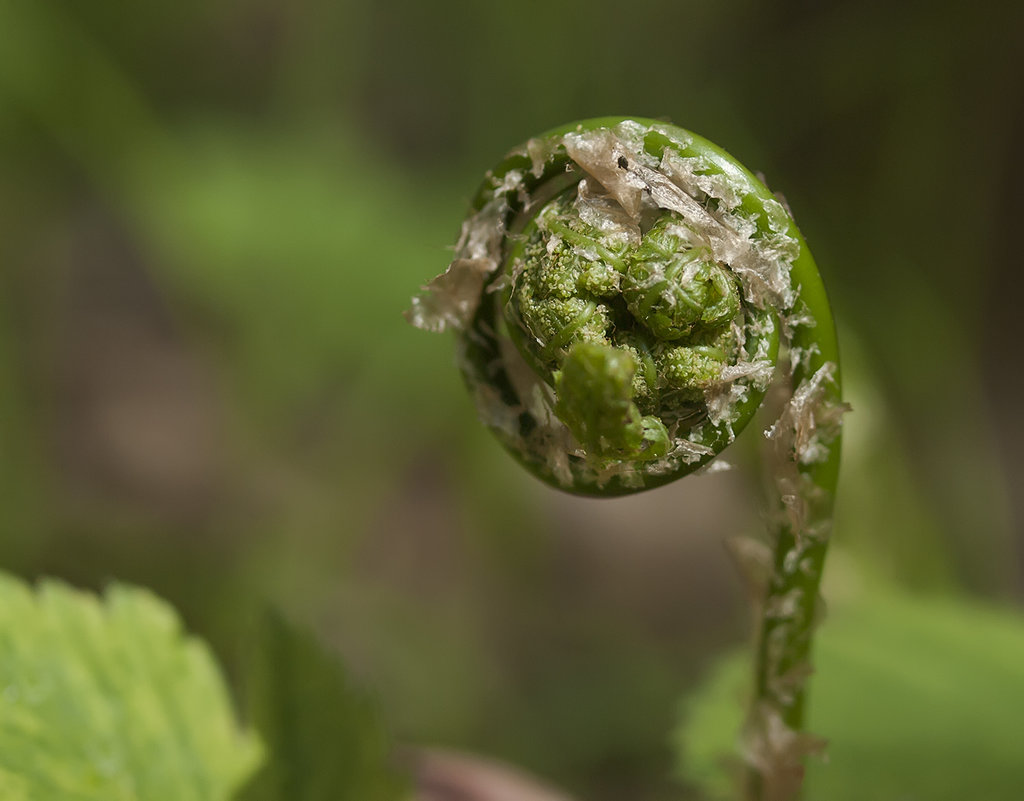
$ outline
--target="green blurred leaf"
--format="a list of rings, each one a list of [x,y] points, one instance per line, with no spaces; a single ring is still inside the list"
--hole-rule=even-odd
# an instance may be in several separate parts
[[[35,593],[21,581],[0,573],[0,796],[7,801],[91,801],[225,800],[256,766],[260,751],[255,738],[239,730],[221,675],[206,646],[184,635],[175,612],[145,590],[114,585],[102,599],[55,582],[44,582]]]
[[[808,767],[805,798],[809,801],[879,801],[984,799],[988,801],[1017,801],[1024,785],[1021,712],[1024,708],[1024,622],[1019,615],[962,601],[915,598],[873,588],[831,615],[820,632],[810,699],[810,730],[829,739],[828,761],[812,760]],[[737,740],[749,667],[745,658],[734,656],[722,662],[687,706],[677,740],[684,779],[699,786],[709,799],[737,798]]]
[[[375,704],[367,694],[353,686],[341,664],[310,636],[294,628],[273,612],[266,616],[261,646],[262,653],[253,668],[252,705],[255,719],[269,747],[269,758],[253,783],[239,796],[246,801],[395,801],[406,797],[404,781],[389,767],[390,745]]]

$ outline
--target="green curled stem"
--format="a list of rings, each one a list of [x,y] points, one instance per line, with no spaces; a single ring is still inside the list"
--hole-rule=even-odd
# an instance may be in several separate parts
[[[482,418],[512,455],[542,480],[570,493],[606,497],[650,489],[695,471],[719,455],[751,421],[772,386],[780,388],[777,417],[766,431],[765,474],[772,491],[770,549],[751,549],[760,619],[754,696],[745,732],[744,752],[750,771],[745,794],[752,799],[780,801],[797,795],[804,758],[818,742],[801,731],[812,634],[820,611],[819,591],[838,472],[842,405],[837,343],[829,305],[816,265],[788,209],[751,173],[719,147],[682,128],[643,118],[597,118],[560,127],[528,141],[489,171],[475,198],[450,267],[414,299],[409,321],[428,330],[456,330],[462,371]]]

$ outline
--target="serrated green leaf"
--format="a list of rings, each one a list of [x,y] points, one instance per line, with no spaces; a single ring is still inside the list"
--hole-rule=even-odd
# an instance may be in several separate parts
[[[43,582],[35,592],[18,580],[0,573],[0,797],[7,801],[176,801],[222,801],[254,770],[260,754],[257,739],[240,731],[223,681],[209,650],[200,642],[184,635],[174,610],[146,590],[114,585],[100,598],[54,581]]]
[[[809,705],[809,730],[829,739],[828,759],[809,761],[804,798],[808,801],[962,801],[968,799],[1019,801],[1024,783],[1024,751],[1022,745],[1024,698],[1024,622],[1019,615],[963,601],[915,598],[873,589],[831,615],[819,633]],[[707,799],[737,799],[737,738],[750,669],[746,657],[734,656],[722,662],[695,697],[688,702],[677,739],[683,777],[700,788]]]
[[[261,652],[253,667],[252,704],[253,716],[268,747],[268,758],[260,774],[238,797],[244,801],[399,801],[408,797],[404,781],[391,769],[389,740],[373,699],[351,682],[341,663],[311,636],[292,627],[277,614],[267,614],[261,643]]]

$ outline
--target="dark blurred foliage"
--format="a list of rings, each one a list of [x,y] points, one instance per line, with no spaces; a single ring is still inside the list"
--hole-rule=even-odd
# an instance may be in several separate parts
[[[1016,223],[1023,218],[1024,15],[1019,4],[996,2],[606,2],[479,4],[304,0],[67,4],[49,0],[3,0],[0,10],[0,563],[29,577],[49,572],[94,587],[114,577],[147,584],[174,602],[236,670],[251,608],[267,597],[317,628],[380,693],[393,726],[402,738],[479,750],[519,762],[593,799],[666,796],[673,703],[717,650],[746,636],[744,601],[721,540],[757,527],[748,478],[716,475],[613,503],[563,499],[518,471],[474,421],[445,339],[409,329],[399,316],[413,290],[442,268],[475,182],[504,151],[537,132],[575,118],[618,113],[665,117],[726,147],[786,196],[824,272],[842,329],[851,415],[838,543],[871,571],[921,591],[966,592],[1019,603],[1024,587],[1024,431],[1018,317],[1023,287]]]

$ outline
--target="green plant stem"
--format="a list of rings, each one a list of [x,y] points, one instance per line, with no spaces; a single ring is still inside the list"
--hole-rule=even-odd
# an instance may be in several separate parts
[[[772,548],[771,568],[758,608],[760,625],[756,649],[754,698],[748,722],[748,746],[752,739],[755,753],[762,761],[754,761],[748,774],[747,796],[755,801],[782,801],[797,796],[802,775],[802,756],[822,748],[823,742],[799,733],[803,728],[813,635],[824,611],[819,591],[830,537],[841,450],[841,437],[838,428],[829,440],[825,458],[808,463],[801,462],[799,449],[792,447],[791,431],[776,430],[774,447],[765,453],[762,466],[769,489],[769,503],[773,512],[768,529]],[[788,382],[789,409],[798,395],[827,364],[833,367],[830,380],[820,383],[821,409],[831,409],[837,420],[843,410],[838,347],[831,311],[820,276],[802,236],[800,253],[791,270],[794,285],[799,287],[798,307],[801,303],[814,323],[798,327],[794,334],[790,352],[808,354],[808,358],[795,364]],[[784,412],[776,428],[784,429],[792,422]]]

